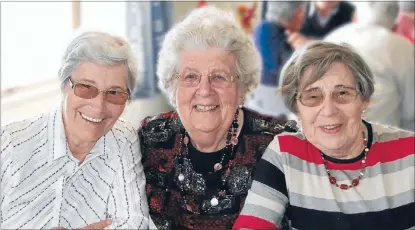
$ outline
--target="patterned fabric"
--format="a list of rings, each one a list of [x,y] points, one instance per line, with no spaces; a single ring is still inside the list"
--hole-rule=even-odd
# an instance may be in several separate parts
[[[288,215],[292,229],[363,229],[367,230],[390,229],[398,230],[403,229],[413,229],[415,225],[413,215],[415,210],[414,170],[415,166],[414,149],[415,138],[412,132],[376,125],[371,125],[365,122],[368,128],[369,137],[368,144],[370,149],[367,155],[364,177],[356,187],[346,190],[342,190],[330,184],[319,150],[308,142],[301,133],[293,134],[281,134],[274,139],[258,163],[253,183],[240,216],[235,224],[234,229],[246,228],[259,229],[277,229],[280,225],[284,212]],[[360,161],[364,155],[362,154],[353,159],[329,161],[328,167],[339,182],[347,184],[360,173],[361,165]]]
[[[213,183],[207,183],[207,189],[199,193],[186,191],[186,200],[189,207],[200,212],[200,214],[194,214],[187,211],[183,206],[183,201],[177,177],[177,168],[178,154],[181,148],[181,137],[184,129],[176,112],[168,112],[155,117],[143,119],[139,133],[143,155],[143,165],[147,180],[146,190],[151,217],[158,229],[201,229],[205,230],[214,229],[230,229],[239,213],[251,183],[251,175],[255,164],[260,158],[274,135],[283,131],[285,119],[274,118],[262,116],[243,108],[244,120],[235,155],[233,159],[227,159],[228,163],[232,160],[231,172],[227,184],[227,191],[228,197],[220,202],[217,208],[210,207],[210,197],[208,193],[216,190],[216,186],[221,179],[219,174],[217,180],[212,179]],[[221,156],[221,152],[209,153],[200,153],[195,148],[190,146],[188,151],[195,170],[199,172],[204,170],[196,170],[210,164],[209,157]],[[207,179],[210,175],[206,173],[196,173]],[[198,160],[203,162],[197,164]]]
[[[1,189],[0,194],[1,198],[0,229],[34,229],[60,227],[71,229],[80,228],[107,218],[113,218],[113,223],[109,228],[127,228],[142,229],[148,227],[148,208],[144,190],[145,182],[143,170],[140,163],[141,157],[137,135],[133,127],[121,121],[116,122],[114,126],[102,139],[101,137],[82,163],[72,156],[67,145],[61,110],[57,110],[34,119],[24,120],[2,127],[1,136],[1,163],[0,171]]]

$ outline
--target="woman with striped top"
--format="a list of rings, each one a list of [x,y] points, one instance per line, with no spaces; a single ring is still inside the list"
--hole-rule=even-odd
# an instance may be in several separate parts
[[[363,59],[355,52],[347,47],[324,42],[314,42],[295,52],[282,71],[283,82],[281,90],[287,107],[298,116],[302,131],[294,134],[283,133],[275,137],[258,163],[254,175],[254,180],[242,210],[235,224],[234,229],[355,229],[375,230],[384,229],[413,229],[415,225],[414,154],[414,133],[396,128],[373,124],[362,119],[362,114],[368,105],[374,89],[373,76]],[[281,226],[282,221],[286,217],[289,221],[289,226]]]
[[[144,188],[145,182],[137,133],[132,125],[119,119],[134,89],[137,74],[136,59],[133,49],[125,39],[101,32],[85,32],[75,37],[70,43],[63,56],[59,76],[63,95],[62,104],[51,112],[38,117],[14,122],[1,128],[0,179],[0,229],[41,229],[60,228],[75,229],[85,227],[89,229],[101,229],[105,227],[112,229],[148,229],[148,207]]]

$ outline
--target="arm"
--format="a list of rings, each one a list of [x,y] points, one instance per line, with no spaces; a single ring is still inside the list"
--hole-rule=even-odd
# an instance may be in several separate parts
[[[12,163],[13,144],[11,143],[11,139],[9,134],[2,126],[1,141],[0,164],[0,178],[1,182],[0,187],[0,207],[4,206],[3,205],[3,202],[5,198],[5,195],[10,188],[12,184],[11,177],[12,169],[13,161]],[[3,223],[2,219],[2,213],[0,208],[0,230],[1,228],[1,223]]]
[[[247,197],[243,208],[232,229],[241,229],[245,228],[252,229],[278,229],[281,225],[285,210],[288,203],[288,194],[282,164],[282,154],[273,147],[278,145],[278,139],[276,137],[267,148],[261,160],[257,163],[252,185]]]
[[[124,152],[121,156],[121,165],[118,169],[116,177],[113,183],[113,187],[109,198],[108,209],[111,215],[113,222],[108,228],[111,229],[117,228],[128,229],[147,229],[149,222],[148,217],[149,213],[145,191],[145,185],[146,181],[141,163],[141,154],[138,140],[136,137],[133,142],[127,143]]]

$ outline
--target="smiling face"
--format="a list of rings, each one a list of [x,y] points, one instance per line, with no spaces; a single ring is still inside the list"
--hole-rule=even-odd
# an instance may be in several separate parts
[[[233,119],[239,104],[242,104],[243,100],[242,94],[238,89],[236,80],[227,85],[217,85],[213,84],[213,78],[220,79],[229,77],[235,75],[235,57],[231,53],[215,48],[209,48],[205,50],[200,49],[184,51],[180,53],[178,71],[181,78],[188,76],[201,76],[200,83],[195,86],[188,86],[178,83],[176,94],[176,98],[177,110],[185,128],[190,133],[199,132],[204,133],[227,132]]]
[[[298,115],[304,134],[308,141],[325,153],[336,157],[337,153],[350,150],[354,148],[354,146],[362,144],[362,124],[361,115],[368,105],[368,102],[362,101],[359,95],[348,104],[340,104],[333,100],[331,93],[333,90],[345,87],[356,88],[356,83],[351,71],[344,65],[340,63],[333,63],[323,77],[317,81],[305,87],[303,91],[309,90],[313,88],[318,88],[326,94],[324,100],[320,105],[313,107],[304,106],[298,99],[296,103],[298,110]],[[311,70],[310,68],[305,71],[305,77],[309,74]]]
[[[92,142],[96,141],[107,133],[123,112],[125,105],[115,105],[105,100],[103,93],[98,94],[95,98],[89,99],[84,99],[75,95],[69,83],[65,85],[64,122],[67,137],[88,142]],[[85,84],[93,86],[101,90],[108,90],[110,89],[127,92],[128,67],[124,64],[117,64],[108,66],[87,62],[81,63],[77,69],[73,71],[71,79],[74,84]]]

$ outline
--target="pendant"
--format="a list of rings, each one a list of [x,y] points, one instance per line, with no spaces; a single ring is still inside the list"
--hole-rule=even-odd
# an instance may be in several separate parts
[[[238,143],[238,137],[235,136],[231,138],[231,142],[233,145],[237,145]]]
[[[217,171],[222,169],[222,164],[220,163],[216,163],[214,166],[214,170]]]
[[[216,206],[220,203],[219,202],[217,198],[215,197],[213,197],[210,202],[211,206],[215,207]]]
[[[183,140],[185,145],[188,145],[189,141],[189,139],[186,135]]]
[[[180,182],[184,181],[184,176],[181,172],[178,177],[178,179]]]

